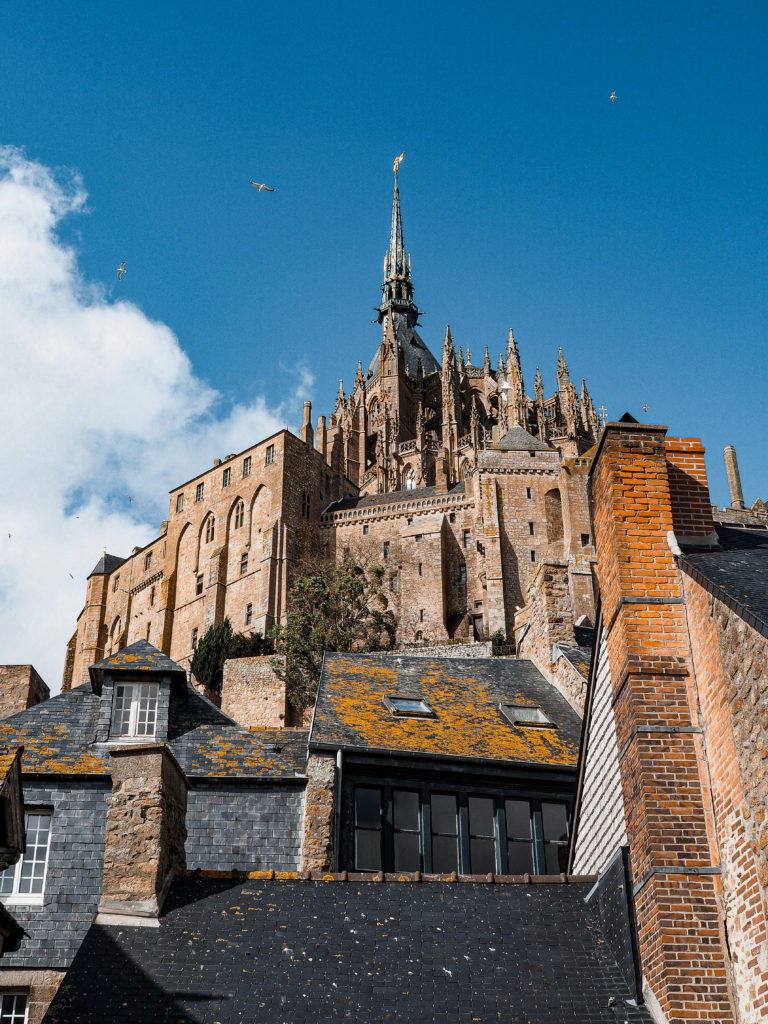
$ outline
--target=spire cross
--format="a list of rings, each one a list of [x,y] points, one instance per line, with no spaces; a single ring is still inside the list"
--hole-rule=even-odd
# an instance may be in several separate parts
[[[598,411],[600,416],[601,424],[604,427],[607,420],[607,415],[608,409],[603,405],[601,405]]]

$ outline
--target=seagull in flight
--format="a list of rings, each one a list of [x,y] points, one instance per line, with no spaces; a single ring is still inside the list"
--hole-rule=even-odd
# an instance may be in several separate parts
[[[262,183],[258,183],[251,180],[250,183],[252,186],[257,188],[260,192],[263,191],[273,192],[276,190],[273,188],[269,188],[266,184]]]
[[[119,266],[117,270],[117,276],[118,280],[121,280],[123,275],[127,272],[126,267],[126,261],[122,261]]]
[[[616,91],[615,90],[611,92],[610,99],[610,103],[614,103],[617,97]]]

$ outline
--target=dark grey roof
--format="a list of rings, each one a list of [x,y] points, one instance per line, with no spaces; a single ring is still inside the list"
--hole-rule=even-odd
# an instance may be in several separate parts
[[[0,744],[17,743],[25,747],[22,766],[24,774],[84,775],[106,776],[110,774],[110,760],[106,745],[95,743],[101,698],[85,683],[0,722]],[[184,699],[175,694],[171,699],[167,743],[185,773],[192,778],[220,778],[295,779],[295,770],[278,753],[267,750],[258,737],[237,725],[192,688],[187,687]]]
[[[509,429],[506,433],[494,446],[497,449],[508,451],[521,451],[540,450],[553,451],[554,449],[542,442],[526,431],[523,427],[516,425]]]
[[[396,655],[325,653],[309,746],[440,757],[575,768],[582,722],[560,693],[547,682],[531,661],[502,658],[430,658]],[[555,728],[512,726],[498,708],[501,702],[540,706]],[[426,701],[435,714],[432,718],[405,718],[391,714],[383,699],[394,695],[418,697]]]
[[[422,365],[424,376],[440,370],[441,366],[415,330],[410,324],[408,315],[394,310],[391,314],[397,340],[402,345],[406,370],[411,376],[416,376],[419,359]],[[379,346],[376,351],[369,365],[366,375],[367,380],[373,379],[379,372]]]
[[[556,647],[566,659],[586,681],[588,681],[592,652],[591,647],[558,643]]]
[[[305,774],[308,756],[308,742],[309,734],[308,730],[290,728],[275,729],[263,728],[251,728],[248,732],[268,749],[272,750],[285,761],[293,766],[298,773]]]
[[[355,508],[362,508],[375,507],[381,505],[429,498],[445,494],[456,495],[465,493],[465,485],[463,481],[452,485],[444,492],[438,493],[435,486],[375,494],[359,497],[344,498],[331,504],[324,510],[324,514]]]
[[[768,553],[768,531],[752,530],[717,526],[718,540],[725,550],[719,551],[696,551],[689,549],[680,559],[684,570],[692,571],[710,584],[710,589],[724,600],[753,626],[768,635]]]
[[[158,673],[168,674],[177,682],[186,683],[187,674],[185,669],[146,640],[140,639],[110,656],[90,666],[89,671],[93,685],[99,693],[105,670],[120,673],[128,672],[141,674]]]
[[[45,1018],[46,1024],[92,1024],[96,1021],[163,1024],[243,1024],[244,1020],[268,1024],[332,1024],[351,1020],[357,1024],[494,1021],[516,1024],[651,1024],[650,1013],[627,1002],[632,996],[602,927],[596,901],[583,902],[590,884],[514,884],[281,881],[188,878],[174,884],[158,929],[92,925]]]
[[[107,554],[105,553],[99,560],[94,568],[89,575],[89,577],[95,575],[108,575],[125,562],[125,559],[118,556]]]

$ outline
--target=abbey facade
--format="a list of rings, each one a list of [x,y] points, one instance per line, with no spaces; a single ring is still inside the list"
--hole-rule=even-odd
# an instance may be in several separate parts
[[[314,423],[308,401],[298,436],[286,429],[224,459],[171,491],[169,514],[157,538],[123,558],[105,553],[88,577],[85,605],[67,650],[64,689],[88,680],[88,666],[139,639],[146,639],[182,665],[189,665],[196,643],[210,625],[228,617],[236,631],[267,630],[283,619],[292,578],[315,559],[353,557],[383,565],[389,603],[397,618],[401,644],[483,639],[500,630],[511,639],[533,577],[547,560],[567,568],[570,621],[593,614],[592,564],[594,553],[587,496],[588,451],[599,438],[600,423],[583,379],[577,391],[560,350],[555,393],[546,397],[538,368],[531,397],[525,389],[517,345],[511,329],[494,369],[486,345],[481,365],[473,365],[470,348],[456,347],[447,327],[439,362],[419,336],[409,254],[405,251],[397,176],[378,318],[382,339],[366,370],[359,361],[351,393],[340,384],[333,412]]]

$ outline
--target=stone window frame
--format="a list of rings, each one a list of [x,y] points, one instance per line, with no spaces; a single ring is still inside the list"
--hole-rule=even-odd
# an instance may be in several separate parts
[[[160,708],[160,684],[156,682],[148,682],[133,679],[115,681],[113,696],[109,738],[111,742],[144,742],[156,740],[158,716]],[[127,698],[127,729],[118,722],[118,703],[121,699],[120,688],[128,691]],[[139,731],[141,715],[146,711],[147,725],[151,716],[152,727],[150,731]]]
[[[530,559],[531,563],[535,563],[536,561],[536,552],[534,549],[530,549]]]
[[[28,1019],[29,1001],[30,991],[24,989],[14,988],[12,989],[0,989],[0,1019],[7,1024],[27,1024]],[[17,1007],[17,1000],[23,999],[23,1005],[20,1011]],[[12,1005],[6,1007],[6,1000],[13,1000]]]
[[[193,627],[191,635],[191,646],[193,651],[196,651],[198,645],[199,635],[199,631],[198,627]]]
[[[222,479],[222,488],[228,488],[231,484],[231,467],[228,467],[223,470]]]
[[[0,901],[3,905],[18,906],[24,905],[33,906],[40,906],[44,903],[45,891],[50,854],[53,819],[53,807],[28,805],[24,810],[27,845],[26,851],[15,864],[10,866],[0,874],[3,880],[12,879],[10,892],[0,893]],[[20,892],[24,865],[32,863],[34,879],[34,867],[40,864],[41,860],[43,864],[39,892]],[[44,857],[38,856],[42,845],[34,841],[36,831],[29,826],[31,815],[48,819]]]
[[[184,505],[184,493],[180,492],[176,497],[176,512],[179,513],[183,511]]]
[[[390,557],[390,552],[391,550],[390,545],[390,541],[383,541],[383,549],[382,558],[387,561]]]
[[[113,586],[113,592],[117,592],[119,588],[120,576],[121,575],[117,574],[114,579]]]
[[[251,602],[246,605],[245,618],[245,625],[248,626],[252,624],[253,618],[253,606]]]
[[[471,529],[464,529],[462,532],[462,545],[465,549],[469,549],[471,542]]]
[[[252,456],[248,456],[243,459],[243,463],[242,472],[243,477],[247,477],[251,474],[252,462]]]
[[[196,578],[195,591],[196,596],[202,596],[204,589],[204,573],[199,573]]]
[[[397,593],[398,589],[398,574],[394,573],[390,579],[390,592]]]
[[[206,518],[205,525],[205,543],[207,544],[213,542],[215,538],[215,516],[210,512]]]
[[[198,503],[204,499],[204,482],[201,482],[196,485],[196,489],[195,502]]]
[[[532,521],[528,521],[529,533],[529,535],[533,536],[535,532],[535,523]]]
[[[267,446],[265,453],[265,465],[271,465],[274,463],[275,447],[273,443]]]
[[[368,536],[369,534],[369,525],[367,524],[363,524],[362,530],[363,536]]]
[[[153,552],[151,550],[145,554],[144,561],[144,572],[149,571],[152,565]]]
[[[532,500],[532,491],[531,487],[526,487],[526,498],[530,500]]]
[[[234,528],[237,529],[241,528],[244,524],[245,516],[245,506],[243,500],[241,499],[235,504],[234,524]]]
[[[465,563],[461,563],[458,568],[458,583],[464,586],[467,582],[467,568]]]

